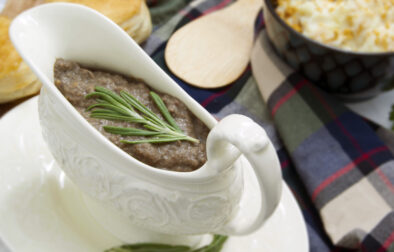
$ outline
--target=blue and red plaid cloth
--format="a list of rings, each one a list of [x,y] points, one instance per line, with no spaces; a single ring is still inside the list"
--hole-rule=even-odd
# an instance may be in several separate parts
[[[394,136],[386,130],[371,123],[352,112],[332,97],[324,93],[297,73],[290,71],[267,101],[263,100],[249,66],[238,80],[228,87],[214,90],[205,90],[189,86],[171,74],[164,61],[164,51],[167,41],[173,32],[190,21],[231,4],[231,0],[196,0],[174,14],[174,10],[163,6],[172,1],[151,1],[152,15],[161,15],[161,21],[166,13],[155,11],[155,7],[171,13],[171,19],[156,28],[144,46],[146,51],[174,80],[209,111],[218,118],[234,113],[239,113],[251,117],[265,128],[276,148],[282,165],[284,179],[290,187],[302,210],[307,226],[310,244],[310,251],[374,251],[379,252],[394,251],[394,158],[388,142],[394,143]],[[264,32],[264,22],[261,14],[256,21],[256,30]],[[183,3],[187,1],[177,0]]]

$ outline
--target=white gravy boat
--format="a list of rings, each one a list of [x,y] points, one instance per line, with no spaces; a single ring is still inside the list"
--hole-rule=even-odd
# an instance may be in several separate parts
[[[70,179],[86,194],[90,196],[102,209],[91,214],[103,216],[102,224],[116,234],[122,233],[123,240],[127,240],[128,227],[134,225],[161,233],[173,235],[193,235],[209,233],[236,235],[248,234],[259,228],[275,209],[279,202],[281,193],[281,170],[276,153],[264,130],[250,119],[240,115],[231,115],[218,122],[202,107],[185,92],[151,60],[149,56],[120,28],[106,17],[91,9],[76,4],[56,3],[39,6],[22,13],[12,23],[10,30],[11,39],[19,53],[41,81],[43,85],[39,101],[39,115],[44,137],[54,157]],[[72,106],[53,84],[53,66],[56,58],[62,58],[144,79],[153,89],[173,95],[185,103],[189,109],[211,129],[207,142],[207,152],[208,162],[196,171],[183,173],[153,168],[133,158],[114,145],[89,124]],[[243,154],[255,171],[261,193],[261,199],[248,199],[260,203],[260,209],[243,206],[239,203],[251,196],[243,194],[243,166],[240,158]],[[113,225],[106,211],[107,207],[117,214],[118,223]]]

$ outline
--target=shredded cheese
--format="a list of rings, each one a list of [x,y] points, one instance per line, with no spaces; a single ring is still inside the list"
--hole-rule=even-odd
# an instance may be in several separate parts
[[[310,38],[329,45],[347,50],[363,52],[381,52],[394,51],[394,0],[278,0],[278,6],[276,10],[279,16],[287,22],[292,28]]]

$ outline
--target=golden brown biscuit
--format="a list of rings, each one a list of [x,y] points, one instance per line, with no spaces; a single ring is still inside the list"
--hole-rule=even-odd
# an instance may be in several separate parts
[[[57,2],[68,2],[80,4],[90,7],[100,12],[115,22],[120,26],[138,43],[142,42],[151,34],[152,26],[149,11],[144,0],[8,0],[0,16],[0,103],[4,103],[37,93],[41,86],[35,75],[31,72],[29,68],[22,60],[14,48],[9,38],[8,31],[11,19],[23,11],[34,6],[44,3]]]
[[[152,28],[151,20],[149,11],[144,0],[46,0],[47,3],[54,2],[65,2],[81,4],[89,7],[94,9],[98,11],[112,20],[120,26],[138,43],[140,43],[147,39],[151,32]]]
[[[6,17],[0,16],[0,87],[0,103],[4,103],[12,100],[31,95],[38,92],[41,86],[35,75],[31,72],[29,68],[22,60],[14,48],[9,38],[8,31],[10,20]]]

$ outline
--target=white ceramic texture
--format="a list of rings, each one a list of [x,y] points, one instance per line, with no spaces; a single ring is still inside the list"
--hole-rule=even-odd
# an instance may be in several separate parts
[[[65,175],[56,163],[41,135],[37,109],[37,97],[27,101],[9,112],[0,121],[0,164],[0,234],[11,251],[24,252],[101,252],[108,248],[123,243],[103,228],[94,219],[84,204],[84,200],[81,192]],[[287,252],[291,251],[300,252],[308,252],[308,241],[305,224],[299,208],[295,200],[284,183],[280,204],[272,216],[260,229],[247,236],[230,237],[221,252]],[[246,166],[244,171],[245,183],[245,190],[258,198],[258,183],[250,166]]]
[[[214,118],[164,73],[122,29],[101,14],[89,8],[73,4],[58,3],[39,6],[24,12],[13,21],[10,30],[10,35],[15,47],[43,84],[39,101],[39,112],[43,135],[55,159],[71,180],[88,195],[98,201],[103,213],[109,208],[120,214],[124,221],[120,221],[118,225],[105,225],[112,233],[133,235],[131,223],[154,231],[176,235],[189,235],[213,232],[228,234],[247,234],[257,229],[274,210],[279,201],[281,193],[281,177],[280,166],[274,149],[263,129],[250,119],[240,115],[232,115],[217,124]],[[56,58],[62,58],[144,79],[154,89],[176,96],[186,104],[191,111],[212,129],[207,140],[207,151],[208,161],[204,166],[194,172],[184,173],[156,169],[140,162],[125,153],[114,145],[90,125],[82,117],[61,94],[53,83],[53,65]],[[248,158],[256,172],[261,191],[260,208],[241,207],[240,201],[245,200],[250,196],[242,193],[243,187],[242,167],[238,159],[242,152]],[[127,241],[127,235],[121,238]]]

